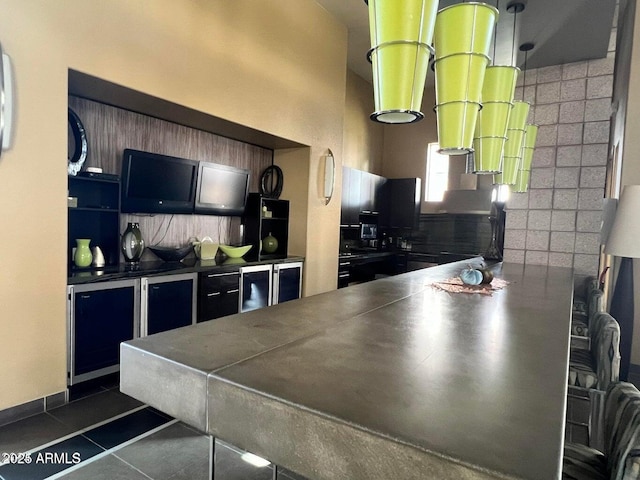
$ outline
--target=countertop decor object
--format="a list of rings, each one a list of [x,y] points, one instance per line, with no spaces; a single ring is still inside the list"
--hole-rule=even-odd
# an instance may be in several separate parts
[[[87,137],[85,128],[77,114],[70,108],[68,108],[68,125],[69,133],[68,146],[69,150],[68,157],[68,175],[77,175],[80,171],[87,157],[88,147]]]
[[[91,240],[89,239],[76,239],[76,249],[74,255],[74,264],[78,267],[82,268],[90,266],[92,261],[92,255],[91,251],[89,247]]]
[[[262,172],[260,180],[260,193],[265,197],[278,199],[282,193],[283,185],[283,171],[278,165],[270,165]]]
[[[236,246],[223,245],[219,245],[220,250],[226,255],[231,258],[241,258],[251,249],[252,245]]]
[[[202,260],[210,260],[215,259],[219,246],[216,242],[215,244],[211,238],[207,236],[202,238],[202,240],[197,239],[194,241],[192,243],[196,257]]]
[[[92,252],[92,266],[98,268],[104,267],[106,262],[105,263],[105,258],[103,253],[100,247],[96,245],[96,246],[93,247]]]
[[[465,269],[460,273],[459,277],[462,282],[467,285],[477,285],[481,284],[483,279],[483,275],[481,271],[474,268],[470,267]]]
[[[139,262],[145,247],[145,243],[137,222],[129,222],[127,228],[121,238],[121,248],[125,261],[131,263],[135,263]]]
[[[180,262],[192,251],[193,247],[192,245],[178,246],[159,246],[148,246],[149,250],[162,260],[166,262]]]
[[[273,236],[271,232],[269,232],[269,235],[265,237],[262,241],[262,250],[266,253],[275,253],[278,248],[278,240]]]

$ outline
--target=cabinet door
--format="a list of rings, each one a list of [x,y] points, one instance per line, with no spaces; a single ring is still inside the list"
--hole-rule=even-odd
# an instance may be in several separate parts
[[[300,298],[301,293],[302,271],[302,262],[294,262],[296,263],[274,265],[274,286],[273,305]]]
[[[361,172],[360,205],[360,211],[367,213],[371,213],[374,209],[374,175],[368,172]]]
[[[167,276],[142,279],[143,304],[142,335],[149,335],[189,325],[194,323],[195,305],[195,275],[188,274],[184,275]]]
[[[200,274],[199,283],[198,308],[198,322],[210,320],[233,314],[238,313],[239,309],[239,280],[240,276],[239,272],[231,272],[229,273],[204,273]]]
[[[272,285],[272,265],[257,265],[259,266],[242,267],[240,271],[241,278],[240,287],[241,302],[240,311],[245,312],[265,307],[271,305]]]
[[[361,184],[362,172],[353,168],[350,173],[349,194],[350,201],[349,201],[348,224],[352,226],[358,226],[359,222],[359,214],[361,210]]]
[[[348,167],[342,167],[342,181],[341,204],[341,217],[340,224],[343,226],[348,226],[350,222],[349,223],[350,201],[350,177],[352,169]]]
[[[134,338],[138,316],[138,285],[134,280],[124,282],[110,282],[99,287],[93,286],[69,286],[69,370],[68,374],[69,385],[117,371],[119,363],[119,350],[121,342]],[[120,285],[115,288],[113,284]]]

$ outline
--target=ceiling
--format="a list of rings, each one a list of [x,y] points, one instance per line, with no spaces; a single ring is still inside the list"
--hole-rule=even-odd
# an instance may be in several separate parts
[[[524,11],[515,15],[506,11],[510,0],[489,0],[485,2],[499,9],[499,20],[496,29],[496,41],[494,64],[516,64],[523,68],[526,55],[518,50],[517,46],[527,42],[533,43],[535,48],[527,53],[527,68],[536,68],[605,57],[608,49],[616,0],[519,0],[525,7]],[[364,79],[371,82],[371,68],[366,59],[366,53],[371,47],[369,36],[368,13],[367,6],[363,0],[315,0],[348,27],[348,67]],[[439,9],[460,2],[455,0],[440,0]],[[428,83],[433,84],[433,75],[428,75]],[[512,48],[515,28],[516,48]]]

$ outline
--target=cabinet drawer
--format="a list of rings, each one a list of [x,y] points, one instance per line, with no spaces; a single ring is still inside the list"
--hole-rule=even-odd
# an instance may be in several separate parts
[[[226,291],[215,291],[200,295],[198,303],[198,322],[201,322],[238,313],[239,309],[239,288],[237,287]]]
[[[237,313],[239,308],[239,282],[240,276],[239,272],[216,273],[210,272],[208,273],[201,273],[199,277],[199,284],[197,321],[201,322]]]
[[[229,272],[225,273],[201,273],[199,280],[199,291],[201,295],[218,291],[226,291],[238,288],[240,275],[239,272]]]

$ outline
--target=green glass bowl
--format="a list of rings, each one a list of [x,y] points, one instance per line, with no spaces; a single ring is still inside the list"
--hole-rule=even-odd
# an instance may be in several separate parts
[[[230,258],[240,258],[244,256],[252,247],[252,245],[248,245],[235,247],[226,245],[219,245],[219,249]]]

